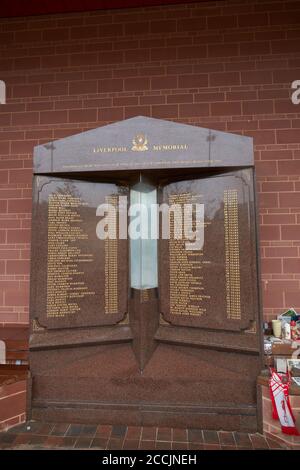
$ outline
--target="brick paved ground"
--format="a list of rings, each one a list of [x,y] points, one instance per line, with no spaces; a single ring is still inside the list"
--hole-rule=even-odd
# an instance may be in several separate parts
[[[116,449],[171,450],[206,450],[287,449],[286,446],[259,434],[250,434],[237,432],[213,431],[209,430],[147,427],[96,425],[85,425],[77,424],[36,422],[32,421],[12,428],[5,432],[0,433],[0,449],[55,449],[59,448],[72,449]]]

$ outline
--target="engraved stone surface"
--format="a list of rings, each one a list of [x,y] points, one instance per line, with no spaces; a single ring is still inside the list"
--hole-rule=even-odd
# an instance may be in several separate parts
[[[177,239],[175,231],[180,225],[175,219],[183,217],[182,213],[171,213],[171,240],[161,240],[160,246],[161,276],[161,290],[160,303],[164,319],[173,324],[227,330],[239,330],[248,328],[258,312],[255,246],[255,217],[252,184],[252,169],[246,169],[231,173],[215,175],[192,180],[184,180],[171,183],[162,188],[162,201],[171,204],[204,204],[204,244],[202,249],[186,250],[187,238]]]
[[[33,317],[37,320],[39,325],[51,328],[81,327],[114,324],[123,318],[127,311],[127,240],[108,239],[102,240],[97,237],[96,227],[100,217],[96,217],[96,208],[103,203],[112,203],[117,207],[119,196],[127,194],[128,188],[114,184],[85,182],[37,175],[34,182],[34,214],[33,275],[31,304]]]
[[[228,133],[139,116],[120,122],[55,141],[35,147],[34,156],[34,173],[55,173],[60,172],[69,173],[111,170],[115,171],[119,170],[179,168],[201,167],[206,168],[253,165],[253,152],[252,139],[248,137],[235,135]]]

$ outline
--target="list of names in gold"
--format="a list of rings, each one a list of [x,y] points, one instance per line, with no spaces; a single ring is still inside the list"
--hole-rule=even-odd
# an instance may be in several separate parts
[[[170,314],[191,315],[200,316],[206,313],[206,309],[204,303],[211,298],[205,293],[204,284],[204,276],[203,271],[205,267],[210,264],[210,261],[205,259],[203,250],[187,250],[185,237],[180,238],[178,232],[182,232],[183,226],[183,209],[185,204],[191,204],[196,202],[202,195],[194,196],[189,193],[169,195],[169,202],[170,206],[175,205],[182,208],[180,211],[170,211],[170,234],[169,249],[170,271]],[[195,222],[193,219],[193,231],[195,228]],[[204,226],[209,223],[208,221]]]
[[[118,313],[118,238],[111,238],[107,237],[105,240],[105,300],[105,313],[108,314]],[[117,195],[106,196],[105,200],[106,204],[110,204],[117,209],[119,199]],[[118,231],[118,226],[117,221],[116,214],[110,212],[107,217],[110,226],[115,226],[116,234]]]
[[[80,209],[86,205],[81,199],[70,194],[54,193],[49,195],[48,202],[48,255],[47,278],[47,317],[64,317],[71,314],[75,314],[81,310],[80,302],[88,296],[95,295],[94,291],[90,290],[85,280],[86,276],[85,267],[94,261],[94,257],[92,253],[82,249],[79,244],[84,241],[88,242],[88,236],[83,227],[83,222],[80,213]]]
[[[240,283],[240,271],[239,248],[239,235],[238,212],[238,192],[234,189],[224,190],[224,221],[225,243],[225,254],[226,276],[226,292],[227,314],[227,319],[241,319],[241,306]]]

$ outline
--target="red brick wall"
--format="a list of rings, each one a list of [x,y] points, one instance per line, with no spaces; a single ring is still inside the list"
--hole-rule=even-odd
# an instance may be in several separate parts
[[[0,431],[7,429],[12,426],[19,424],[25,421],[26,395],[26,380],[21,380],[16,382],[8,384],[4,384],[0,385]]]
[[[270,318],[287,307],[294,306],[300,310],[300,229],[300,106],[293,105],[290,100],[291,80],[300,79],[300,1],[231,0],[184,5],[24,18],[0,19],[0,78],[7,83],[8,103],[0,106],[0,324],[28,322],[28,307],[32,146],[136,115],[146,115],[248,135],[254,137],[260,209],[264,308],[265,316]]]

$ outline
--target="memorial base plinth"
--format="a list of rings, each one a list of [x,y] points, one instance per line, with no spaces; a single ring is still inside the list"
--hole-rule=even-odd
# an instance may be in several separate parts
[[[75,422],[85,424],[100,424],[139,426],[162,426],[194,429],[222,430],[226,431],[257,432],[255,409],[251,410],[247,409],[241,410],[233,408],[220,409],[203,407],[179,408],[152,406],[130,406],[126,405],[118,406],[105,405],[88,403],[85,404],[42,403],[33,405],[31,419],[46,422]]]

